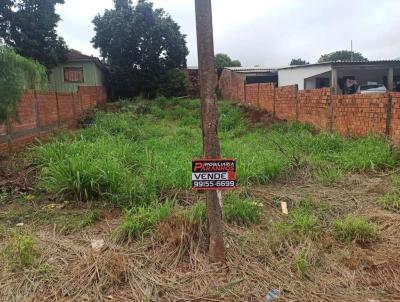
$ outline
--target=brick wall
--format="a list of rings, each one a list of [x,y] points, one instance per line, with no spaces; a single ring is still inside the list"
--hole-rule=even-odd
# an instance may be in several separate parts
[[[387,117],[388,94],[379,94],[361,95],[357,94],[355,95],[336,95],[332,97],[333,111],[333,128],[339,133],[344,135],[355,136],[366,135],[370,133],[386,133]]]
[[[298,116],[297,121],[304,123],[308,123],[313,125],[319,129],[330,129],[329,104],[331,100],[331,93],[330,89],[324,88],[326,89],[303,90],[298,92],[297,101],[298,99],[298,109],[297,107]]]
[[[86,111],[97,106],[104,105],[107,99],[107,95],[106,90],[102,87],[95,86],[91,87],[80,87],[76,93],[66,93],[34,91],[29,90],[25,91],[17,108],[18,118],[9,120],[5,125],[0,125],[0,155],[6,154],[11,150],[20,148],[31,142],[38,137],[45,138],[62,128],[68,128],[75,127],[79,119],[84,115]]]
[[[280,119],[292,121],[296,120],[296,113],[297,91],[298,91],[297,86],[285,86],[276,89],[275,96],[275,116]]]
[[[363,136],[373,133],[385,135],[396,145],[400,145],[400,92],[376,94],[334,95],[329,88],[298,91],[296,84],[277,88],[272,84],[244,84],[244,79],[239,75],[229,71],[221,78],[220,85],[223,98],[241,102],[245,106],[260,108],[272,113],[276,117],[283,120],[294,121],[311,124],[316,128],[328,131],[334,131],[347,136]]]

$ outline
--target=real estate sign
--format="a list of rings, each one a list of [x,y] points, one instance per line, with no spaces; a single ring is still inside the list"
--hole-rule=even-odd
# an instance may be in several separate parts
[[[232,159],[200,159],[192,161],[192,188],[196,190],[225,190],[234,189],[236,186],[236,160]]]

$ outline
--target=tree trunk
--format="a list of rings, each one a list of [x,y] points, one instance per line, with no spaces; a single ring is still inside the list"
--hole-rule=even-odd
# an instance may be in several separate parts
[[[213,159],[220,158],[220,147],[218,135],[218,110],[215,91],[217,80],[214,63],[214,53],[213,36],[212,15],[211,0],[195,0],[196,10],[197,34],[200,82],[201,108],[202,119],[203,141],[203,149],[204,157],[208,159]],[[209,234],[209,253],[211,262],[225,262],[225,252],[223,236],[222,207],[217,191],[207,191],[207,218]]]

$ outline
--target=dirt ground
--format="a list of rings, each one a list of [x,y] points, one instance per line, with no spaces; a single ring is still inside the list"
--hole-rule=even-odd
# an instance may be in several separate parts
[[[112,233],[121,221],[122,212],[99,202],[82,204],[49,196],[33,188],[35,171],[28,163],[13,157],[12,161],[2,162],[0,180],[3,199],[0,199],[0,246],[5,245],[10,233],[18,229],[35,236],[40,264],[32,268],[13,270],[0,256],[0,301],[185,301],[266,301],[267,292],[273,288],[279,291],[279,298],[273,301],[400,301],[400,215],[382,209],[376,201],[390,189],[389,173],[359,174],[347,175],[343,181],[327,186],[315,182],[307,171],[297,171],[270,184],[248,188],[246,193],[262,202],[264,207],[264,214],[261,223],[253,226],[243,227],[227,224],[225,233],[227,253],[227,263],[223,267],[208,263],[203,236],[199,231],[188,234],[188,230],[171,222],[162,223],[155,234],[142,239],[121,244],[114,243]],[[279,201],[287,201],[290,209],[305,196],[329,205],[335,215],[350,213],[368,218],[379,226],[378,240],[369,244],[339,241],[329,235],[299,243],[272,236],[271,227],[273,222],[283,218]],[[310,269],[306,275],[301,275],[296,271],[295,259],[300,250],[306,250],[310,263]],[[100,213],[96,222],[85,227],[77,227],[84,214],[94,210]],[[181,204],[189,204],[204,197],[191,192],[176,192]],[[104,240],[104,246],[97,250],[92,247],[93,240]]]

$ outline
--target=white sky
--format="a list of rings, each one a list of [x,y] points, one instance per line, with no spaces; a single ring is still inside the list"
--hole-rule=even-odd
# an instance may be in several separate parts
[[[273,67],[287,65],[291,59],[300,57],[311,62],[316,62],[321,54],[343,49],[349,49],[353,38],[355,51],[361,52],[370,59],[391,59],[400,57],[400,18],[398,18],[400,9],[400,0],[333,0],[329,1],[323,0],[213,0],[213,8],[215,51],[226,53],[234,59],[239,59],[243,66],[261,65]],[[94,35],[92,20],[96,15],[113,6],[113,0],[65,0],[65,5],[57,5],[57,11],[61,16],[62,20],[59,24],[58,32],[66,41],[69,47],[76,49],[86,54],[99,55],[98,50],[93,49],[90,41]],[[164,8],[182,28],[182,32],[186,34],[189,49],[188,66],[197,65],[194,0],[153,0],[155,7]]]

